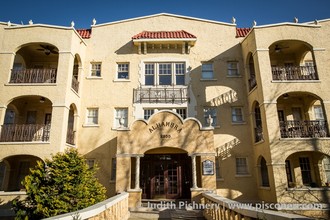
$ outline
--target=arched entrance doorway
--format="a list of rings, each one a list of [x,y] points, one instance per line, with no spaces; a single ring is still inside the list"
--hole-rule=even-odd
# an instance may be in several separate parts
[[[185,151],[177,149],[163,148],[163,150],[158,149],[154,150],[147,151],[141,159],[141,169],[140,182],[142,190],[142,199],[190,199],[191,177],[191,159]]]

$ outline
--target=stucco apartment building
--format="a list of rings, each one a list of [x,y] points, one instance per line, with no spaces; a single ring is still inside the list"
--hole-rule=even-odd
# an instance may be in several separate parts
[[[97,163],[100,168],[98,175],[101,182],[106,188],[109,197],[123,191],[130,192],[130,206],[136,206],[144,199],[198,199],[201,192],[214,191],[223,196],[239,201],[258,201],[288,203],[327,203],[330,195],[328,185],[330,181],[330,143],[328,119],[330,112],[330,37],[330,20],[315,21],[308,23],[292,22],[240,28],[234,24],[169,14],[157,14],[149,16],[101,24],[94,20],[90,29],[75,30],[74,26],[66,27],[30,23],[26,25],[0,23],[0,177],[0,198],[6,198],[18,194],[23,194],[21,182],[35,163],[67,148],[77,148],[91,166]]]

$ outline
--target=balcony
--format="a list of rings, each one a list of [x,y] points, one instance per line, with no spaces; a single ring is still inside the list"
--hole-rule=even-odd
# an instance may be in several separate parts
[[[74,91],[78,93],[79,89],[79,81],[74,77],[72,77],[72,80],[71,87]]]
[[[290,80],[318,80],[318,79],[315,66],[276,66],[272,67],[272,74],[273,80],[281,80],[285,81]]]
[[[134,94],[134,103],[182,103],[189,102],[188,88],[171,88],[165,87],[167,88],[141,88],[135,89],[133,90]]]
[[[255,75],[251,75],[250,79],[248,80],[249,86],[249,91],[250,91],[257,86],[257,84],[256,80]]]
[[[56,83],[57,69],[51,68],[53,69],[48,69],[44,68],[42,69],[36,68],[33,68],[29,69],[23,69],[19,70],[15,69],[12,70],[9,83]]]
[[[313,121],[280,121],[280,128],[281,138],[317,138],[328,137],[328,130],[327,128],[328,126],[326,121],[315,120]]]
[[[45,142],[49,141],[50,131],[50,124],[44,125],[46,124],[3,124],[2,127],[1,131],[0,142]]]
[[[73,129],[68,128],[67,130],[66,143],[72,145],[76,144],[74,143],[75,131],[74,133]]]

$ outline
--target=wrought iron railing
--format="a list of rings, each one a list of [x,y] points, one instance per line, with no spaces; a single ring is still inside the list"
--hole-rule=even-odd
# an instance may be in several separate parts
[[[40,141],[45,142],[49,141],[50,133],[50,124],[44,125],[46,124],[3,124],[2,127],[1,131],[0,142],[29,142]]]
[[[280,128],[281,138],[311,138],[324,137],[328,137],[328,126],[326,121],[316,120],[312,120],[314,121],[280,121]]]
[[[257,126],[255,129],[255,141],[256,143],[263,140],[263,130],[261,126]]]
[[[79,82],[76,77],[72,77],[72,84],[71,85],[72,89],[78,93],[79,87]]]
[[[250,91],[255,87],[256,87],[257,84],[256,80],[255,75],[251,75],[250,79],[248,80],[249,84],[249,91]]]
[[[75,137],[75,133],[73,129],[68,128],[67,131],[66,143],[73,145],[75,144],[74,141]]]
[[[57,71],[57,69],[41,69],[33,68],[31,69],[13,70],[11,71],[11,75],[9,83],[56,83]]]
[[[282,80],[286,81],[287,80],[318,80],[318,78],[315,66],[273,66],[272,69],[272,74],[273,80]]]
[[[167,87],[163,88],[142,88],[134,89],[134,102],[137,103],[184,103],[189,101],[188,89],[186,88],[174,88]]]

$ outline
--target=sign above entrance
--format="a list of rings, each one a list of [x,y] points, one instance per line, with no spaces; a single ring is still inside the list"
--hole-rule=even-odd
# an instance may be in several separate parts
[[[203,168],[203,175],[214,175],[214,162],[210,160],[206,160],[202,162]]]
[[[182,126],[177,124],[173,122],[163,121],[164,122],[159,122],[152,125],[148,128],[150,133],[152,133],[157,130],[168,127],[168,128],[173,129],[179,133],[182,131]]]

